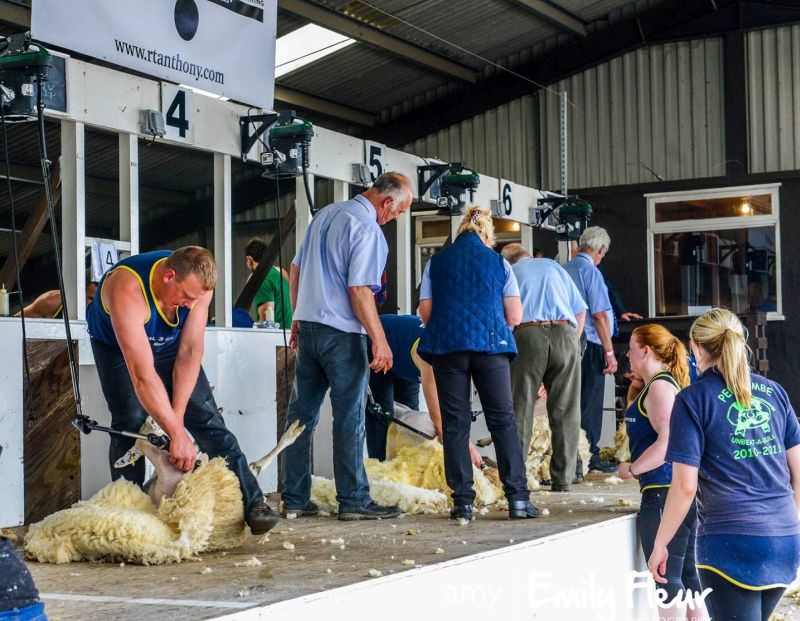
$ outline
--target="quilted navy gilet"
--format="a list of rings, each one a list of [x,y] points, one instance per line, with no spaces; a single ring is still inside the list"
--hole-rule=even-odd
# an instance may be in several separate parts
[[[506,322],[503,301],[503,292],[506,276],[502,257],[492,249],[486,247],[478,236],[471,232],[465,232],[458,236],[453,244],[431,257],[429,274],[431,279],[432,313],[419,344],[418,351],[425,360],[432,355],[461,351],[473,351],[508,355],[513,358],[517,351],[512,331]]]

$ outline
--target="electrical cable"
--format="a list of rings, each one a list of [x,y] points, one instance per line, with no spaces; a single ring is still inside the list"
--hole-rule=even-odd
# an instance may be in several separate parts
[[[61,260],[61,253],[56,224],[55,213],[50,184],[51,184],[50,163],[47,154],[46,138],[45,133],[43,91],[42,84],[44,76],[38,73],[37,80],[37,107],[39,148],[41,159],[41,164],[49,218],[59,288],[63,309],[62,316],[64,324],[70,373],[76,410],[76,420],[84,419],[78,376],[78,368],[72,341],[67,298],[65,290]],[[79,274],[79,278],[83,278],[83,274]]]
[[[278,296],[282,310],[285,318],[286,303],[283,282],[282,284],[284,271],[282,257],[283,244],[282,233],[282,224],[280,204],[280,191],[279,174],[276,167],[274,178],[275,182],[276,219],[278,243],[278,262],[280,285]],[[287,330],[282,316],[281,326],[283,338],[284,350],[284,362],[283,366],[284,378],[284,397],[287,409],[287,415],[288,417],[289,394],[289,374],[288,370],[289,360],[289,349],[287,337]]]
[[[20,309],[24,372],[27,392],[28,410],[28,424],[34,423],[36,419],[33,398],[31,376],[28,355],[24,299],[21,280],[21,274],[17,239],[16,210],[11,181],[11,165],[7,137],[5,111],[2,100],[0,100],[0,124],[2,128],[3,145],[6,168],[7,193],[9,198],[12,234],[12,244],[17,286],[17,291]]]

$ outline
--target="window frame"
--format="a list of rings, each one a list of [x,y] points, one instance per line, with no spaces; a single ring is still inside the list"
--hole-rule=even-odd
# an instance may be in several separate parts
[[[784,320],[782,293],[782,280],[779,189],[782,183],[773,183],[708,189],[704,190],[681,191],[644,194],[647,201],[647,217],[648,309],[650,318],[659,319],[656,315],[655,250],[655,235],[661,234],[695,232],[708,232],[739,229],[774,227],[776,263],[775,271],[776,285],[776,301],[777,311],[767,312],[767,320]],[[739,216],[656,222],[656,208],[659,203],[673,202],[681,200],[698,200],[735,197],[754,194],[771,194],[772,213],[768,215]],[[680,317],[691,317],[691,315],[681,315]]]

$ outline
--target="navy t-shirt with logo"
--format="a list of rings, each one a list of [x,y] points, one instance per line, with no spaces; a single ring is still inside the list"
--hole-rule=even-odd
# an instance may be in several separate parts
[[[800,533],[800,528],[785,452],[800,443],[800,426],[786,393],[782,387],[759,375],[751,375],[752,403],[746,410],[739,404],[716,369],[708,369],[698,380],[677,395],[671,416],[670,439],[665,460],[699,467],[698,502],[699,523],[698,535],[733,534],[763,536],[786,536]]]

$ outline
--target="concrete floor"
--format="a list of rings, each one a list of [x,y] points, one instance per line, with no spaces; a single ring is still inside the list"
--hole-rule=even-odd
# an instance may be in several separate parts
[[[535,492],[532,500],[541,509],[548,509],[550,514],[535,520],[509,521],[505,511],[493,510],[462,527],[441,515],[406,516],[402,519],[344,523],[330,517],[285,520],[271,532],[267,543],[251,536],[240,550],[203,555],[201,561],[150,567],[83,562],[64,565],[28,563],[45,602],[48,616],[55,621],[98,619],[119,621],[147,618],[210,619],[254,606],[277,602],[370,579],[368,571],[375,568],[385,574],[407,571],[417,564],[428,565],[520,542],[539,538],[636,512],[640,496],[635,481],[612,486],[603,482],[607,475],[594,474],[570,493]],[[800,618],[800,607],[786,597],[778,611],[786,621]],[[260,560],[261,566],[236,566],[253,558]],[[341,537],[344,543],[330,541]]]

